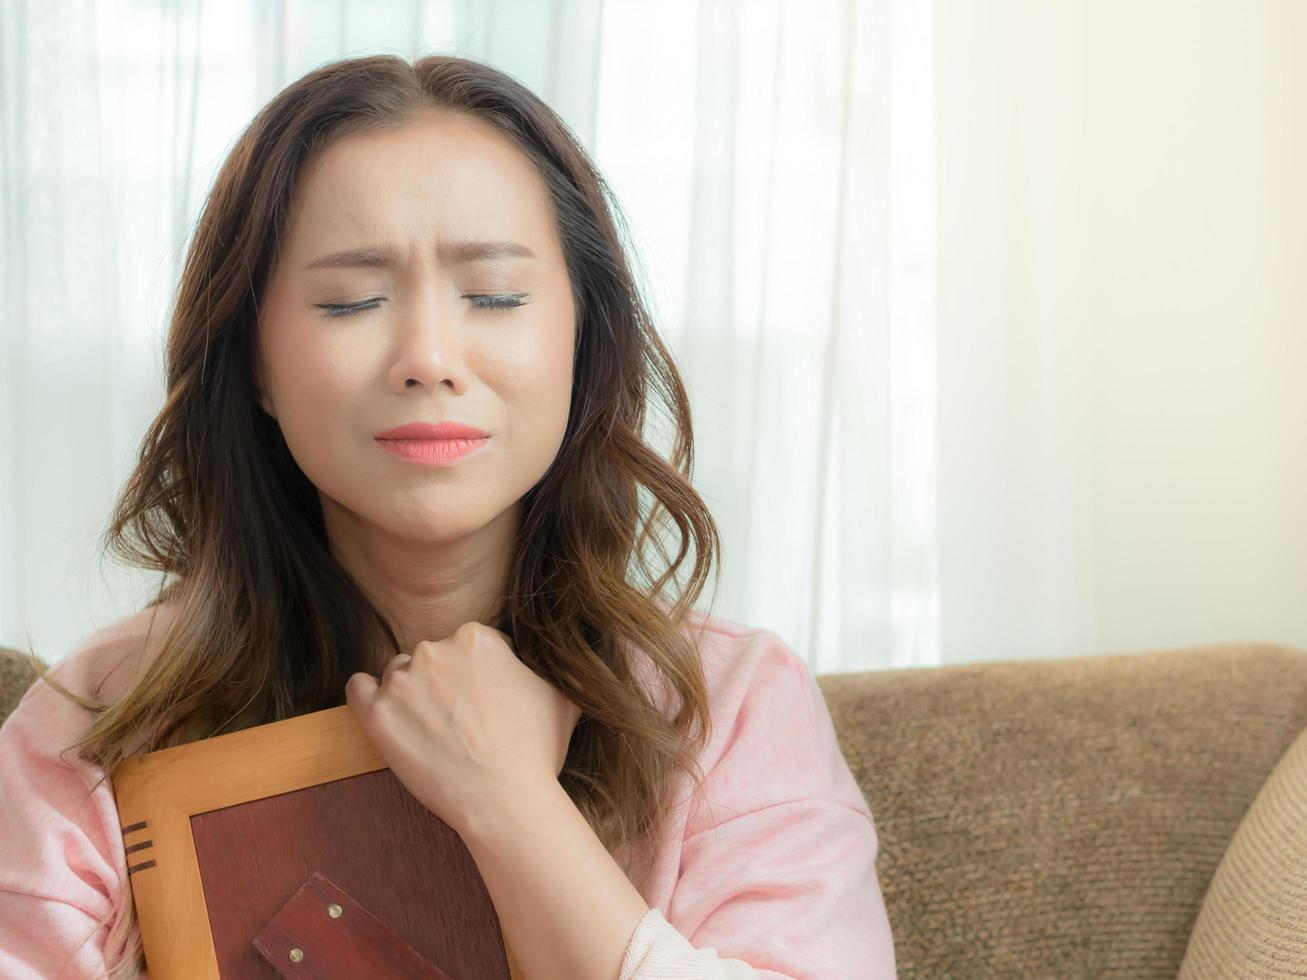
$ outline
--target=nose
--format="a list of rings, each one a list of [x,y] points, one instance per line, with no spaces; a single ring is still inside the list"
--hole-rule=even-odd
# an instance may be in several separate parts
[[[466,391],[470,379],[463,347],[465,340],[456,310],[431,286],[414,292],[395,321],[398,334],[395,343],[396,355],[389,371],[388,384],[392,391],[402,393],[416,385],[431,389],[446,383],[457,392]]]

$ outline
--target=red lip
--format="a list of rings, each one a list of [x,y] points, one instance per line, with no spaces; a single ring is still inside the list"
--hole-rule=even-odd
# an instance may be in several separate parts
[[[437,425],[419,422],[406,424],[377,434],[374,438],[380,440],[438,440],[487,438],[488,434],[473,427],[454,422],[443,422]]]

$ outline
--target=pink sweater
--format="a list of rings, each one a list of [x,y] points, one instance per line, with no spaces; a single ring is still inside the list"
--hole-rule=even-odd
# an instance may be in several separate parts
[[[710,696],[713,732],[702,763],[709,806],[690,805],[685,780],[652,871],[638,887],[650,908],[627,945],[619,980],[731,980],[735,978],[867,979],[896,977],[890,928],[875,869],[877,839],[871,813],[838,747],[827,706],[805,662],[774,633],[699,613],[694,620]],[[38,681],[0,730],[0,976],[8,980],[105,977],[105,939],[115,897],[126,875],[126,856],[109,783],[86,795],[101,770],[58,752],[83,732],[92,715]],[[145,610],[98,632],[56,665],[54,676],[71,689],[105,699],[121,693],[154,610]],[[667,706],[644,672],[640,676],[658,705]],[[155,618],[156,637],[170,612],[164,606]]]

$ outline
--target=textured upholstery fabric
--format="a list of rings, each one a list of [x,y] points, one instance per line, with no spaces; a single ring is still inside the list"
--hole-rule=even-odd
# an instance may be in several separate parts
[[[818,676],[847,759],[875,816],[881,847],[877,868],[894,938],[900,977],[994,976],[1175,978],[1210,880],[1240,821],[1280,756],[1307,724],[1307,652],[1263,645],[1240,645],[1066,659]]]
[[[27,665],[24,656],[21,652],[0,646],[0,724],[7,718],[35,677]]]
[[[1302,732],[1281,758],[1237,829],[1206,894],[1179,973],[1180,980],[1204,980],[1229,977],[1272,978],[1307,975],[1307,731]]]

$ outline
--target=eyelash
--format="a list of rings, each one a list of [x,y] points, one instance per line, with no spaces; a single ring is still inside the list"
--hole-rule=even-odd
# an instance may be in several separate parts
[[[465,294],[464,298],[472,299],[474,307],[479,309],[506,310],[524,305],[528,301],[522,298],[528,294],[520,293],[518,294],[490,295],[482,294]],[[376,298],[352,304],[314,304],[325,311],[325,315],[332,318],[347,316],[377,308],[382,298]],[[479,303],[475,300],[486,300],[489,302]]]

